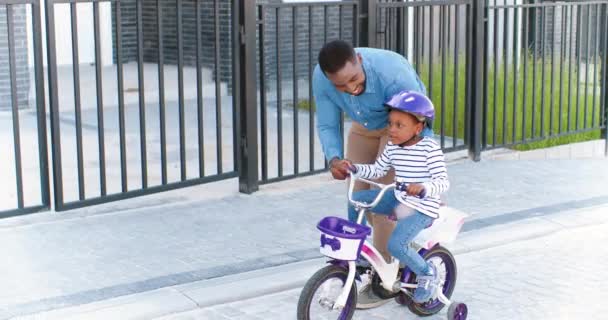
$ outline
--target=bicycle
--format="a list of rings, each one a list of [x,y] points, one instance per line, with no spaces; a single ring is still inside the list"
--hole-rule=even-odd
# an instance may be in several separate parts
[[[365,239],[372,232],[369,227],[361,224],[366,212],[377,205],[387,191],[396,187],[403,191],[404,185],[397,183],[386,185],[358,177],[352,173],[348,191],[348,198],[359,213],[356,223],[338,217],[330,216],[324,218],[316,225],[320,232],[320,252],[329,258],[328,265],[320,269],[308,280],[301,292],[297,309],[297,320],[334,319],[347,320],[352,318],[357,304],[357,290],[355,279],[361,280],[355,261],[362,257],[371,264],[371,288],[375,294],[384,299],[394,298],[397,303],[407,306],[410,311],[420,316],[429,316],[437,313],[448,305],[447,318],[451,320],[465,320],[469,311],[465,303],[450,300],[455,287],[457,274],[456,262],[451,252],[439,243],[453,242],[460,230],[466,214],[445,206],[440,209],[440,216],[432,224],[417,235],[412,244],[426,261],[433,260],[438,269],[441,281],[434,297],[425,303],[415,303],[412,299],[414,290],[417,286],[416,275],[405,266],[401,267],[399,261],[393,257],[391,263],[386,263],[376,248]],[[359,202],[352,199],[354,185],[357,180],[379,187],[381,191],[372,203]]]

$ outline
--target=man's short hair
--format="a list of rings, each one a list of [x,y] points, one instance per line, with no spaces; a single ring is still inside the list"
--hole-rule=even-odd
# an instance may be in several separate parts
[[[355,50],[351,44],[342,40],[335,40],[325,44],[320,51],[318,57],[319,66],[324,73],[332,74],[342,69],[348,61],[354,62],[356,58]]]

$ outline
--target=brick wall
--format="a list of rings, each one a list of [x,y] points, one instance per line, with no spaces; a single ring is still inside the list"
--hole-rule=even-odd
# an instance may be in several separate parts
[[[312,64],[316,64],[318,50],[326,40],[337,39],[339,35],[339,11],[336,5],[327,9],[328,24],[325,38],[324,13],[323,7],[315,6],[312,12],[312,32],[313,36],[312,50],[309,50],[309,8],[299,8],[297,14],[296,55],[298,78],[308,77],[308,68],[309,51],[312,51]],[[220,48],[220,80],[231,83],[232,61],[231,0],[218,0],[219,4]],[[292,29],[293,23],[292,8],[280,8],[279,35],[278,41],[282,77],[287,80],[292,79],[293,71],[293,48]],[[214,9],[214,0],[201,0],[200,5],[202,24],[202,45],[201,64],[207,68],[215,69],[215,49],[216,39],[214,29],[215,22]],[[164,59],[166,64],[177,64],[177,21],[175,0],[162,0],[163,24]],[[157,1],[145,1],[143,6],[144,62],[158,62]],[[277,67],[277,41],[276,12],[273,8],[264,11],[265,35],[264,42],[265,74],[267,79],[276,81]],[[123,1],[121,5],[123,58],[123,62],[136,60],[137,49],[136,34],[136,12],[135,1]],[[183,0],[183,15],[184,65],[193,67],[196,63],[196,13],[194,0]],[[352,40],[353,10],[349,7],[343,7],[343,39]],[[282,0],[258,0],[258,4],[267,3],[277,3]],[[113,28],[115,36],[115,19],[113,19]]]
[[[200,57],[202,65],[207,68],[215,68],[215,48],[216,40],[215,33],[214,0],[201,0],[199,5],[202,22],[201,44],[202,52]],[[227,0],[219,0],[219,16],[220,74],[223,81],[230,79],[232,70],[231,53],[231,2]],[[177,64],[177,9],[175,0],[161,0],[164,64]],[[123,62],[136,61],[137,57],[137,21],[135,1],[121,2]],[[143,30],[144,38],[143,45],[145,62],[158,62],[158,39],[157,6],[156,1],[144,1],[142,10]],[[196,8],[194,0],[184,0],[182,8],[183,26],[182,24],[184,66],[196,66]],[[115,41],[116,20],[113,16],[113,37]],[[114,60],[116,60],[115,42],[114,43]],[[113,10],[116,3],[112,3]]]
[[[18,104],[19,108],[27,108],[29,104],[28,95],[30,87],[26,25],[26,11],[24,5],[13,5],[13,11],[15,50],[15,55],[17,78],[17,88]],[[11,96],[11,89],[9,63],[7,14],[6,6],[0,6],[0,109],[8,109],[12,107]]]
[[[309,7],[298,8],[296,12],[296,20],[297,31],[295,39],[296,43],[295,53],[298,78],[307,78],[309,70],[309,54],[312,53],[312,66],[316,65],[318,52],[325,42],[340,38],[340,12],[337,6],[331,6],[327,8],[327,26],[325,26],[325,9],[321,6],[313,6],[312,11],[312,28],[309,28]],[[264,11],[264,51],[266,76],[270,80],[276,80],[277,70],[277,56],[280,58],[280,63],[282,79],[292,80],[294,67],[293,32],[293,8],[279,8],[279,24],[277,33],[277,9],[269,8]],[[353,9],[345,6],[342,10],[342,39],[352,41]],[[276,3],[282,0],[270,0],[265,3]],[[309,38],[312,33],[312,45],[309,49]],[[279,56],[277,53],[277,40],[279,44]]]

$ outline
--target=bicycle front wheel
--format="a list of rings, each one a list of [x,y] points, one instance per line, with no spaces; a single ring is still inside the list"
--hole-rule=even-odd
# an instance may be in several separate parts
[[[340,310],[334,310],[333,306],[344,287],[348,274],[348,270],[338,266],[332,265],[319,269],[308,281],[302,291],[298,302],[297,315],[297,320],[348,320],[352,318],[355,309],[357,297],[356,286],[354,282],[350,290],[348,298],[345,307]]]

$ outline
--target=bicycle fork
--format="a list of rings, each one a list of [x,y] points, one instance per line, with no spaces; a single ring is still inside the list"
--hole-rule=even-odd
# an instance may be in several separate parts
[[[333,309],[341,310],[345,307],[349,294],[354,282],[356,273],[356,266],[355,261],[348,261],[348,268],[349,272],[341,294],[337,298],[333,306]]]
[[[379,275],[381,279],[385,280],[392,279],[394,282],[387,282],[383,281],[383,287],[387,290],[399,290],[399,286],[400,282],[395,282],[399,268],[399,262],[396,260],[389,264],[385,263],[380,254],[373,246],[369,245],[366,241],[363,245],[361,255],[363,258],[371,263],[372,267]],[[348,261],[348,275],[341,293],[334,304],[333,309],[341,309],[345,306],[356,275],[356,266],[355,261]]]

